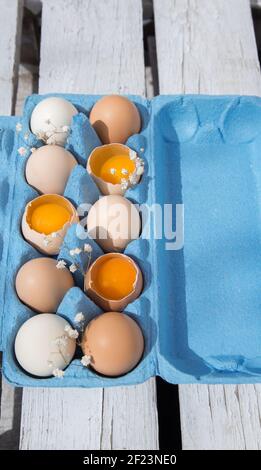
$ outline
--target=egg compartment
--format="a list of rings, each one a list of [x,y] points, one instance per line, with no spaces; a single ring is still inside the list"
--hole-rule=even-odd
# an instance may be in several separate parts
[[[3,244],[1,268],[1,279],[5,279],[5,290],[1,282],[4,310],[3,371],[8,380],[17,385],[27,386],[68,386],[91,387],[136,384],[158,374],[171,383],[259,383],[261,370],[260,311],[258,304],[258,286],[260,259],[259,245],[260,241],[260,165],[258,155],[261,136],[261,100],[253,97],[161,96],[149,101],[136,97],[131,97],[139,107],[143,118],[143,128],[141,133],[130,138],[125,144],[138,151],[145,160],[145,173],[140,184],[125,194],[132,202],[152,204],[185,204],[185,243],[183,249],[166,251],[164,246],[171,240],[156,240],[152,233],[148,239],[141,238],[129,244],[125,252],[137,261],[145,277],[145,288],[140,297],[127,307],[126,311],[138,321],[144,333],[146,350],[140,364],[131,372],[119,378],[102,377],[81,365],[78,357],[66,368],[64,380],[56,378],[39,379],[28,376],[18,366],[13,353],[14,338],[20,325],[34,313],[20,302],[15,293],[14,280],[18,268],[29,259],[40,256],[21,236],[20,221],[26,202],[39,195],[25,183],[24,172],[25,158],[16,153],[27,144],[28,155],[31,147],[41,145],[29,131],[29,118],[34,105],[46,96],[34,95],[27,100],[20,133],[15,132],[16,118],[0,118],[6,131],[0,145],[1,160],[7,161],[2,177],[7,176],[8,194],[5,212],[0,207]],[[85,167],[87,156],[98,141],[86,117],[99,96],[61,95],[73,102],[81,113],[74,118],[67,146],[80,162],[71,174],[64,194],[76,204],[89,199],[92,204],[97,198],[97,188],[85,185],[89,179]],[[76,285],[66,295],[57,311],[73,323],[74,315],[80,311],[88,314],[88,320],[102,311],[82,292],[82,281],[76,273]],[[72,228],[67,235],[69,244],[80,241]],[[94,244],[93,257],[98,256],[99,248]],[[66,250],[60,253],[61,258],[66,256]]]
[[[89,369],[82,366],[77,356],[70,364],[66,370],[63,380],[54,377],[46,378],[39,378],[33,377],[23,371],[16,360],[13,349],[14,339],[19,328],[30,316],[37,314],[21,303],[16,294],[14,284],[15,276],[20,266],[30,259],[43,256],[25,241],[21,234],[20,223],[26,203],[38,196],[37,192],[27,184],[24,176],[26,162],[32,149],[42,144],[31,133],[29,127],[29,120],[32,109],[40,97],[31,96],[26,102],[24,115],[21,121],[22,128],[15,132],[14,158],[18,166],[15,173],[13,207],[19,206],[19,210],[12,213],[10,245],[8,267],[6,275],[6,294],[5,311],[10,313],[5,317],[4,332],[5,336],[3,370],[4,375],[11,383],[21,386],[78,386],[82,387],[119,385],[142,382],[155,373],[154,351],[149,328],[154,322],[150,318],[149,313],[153,302],[149,276],[151,275],[147,241],[138,240],[130,244],[126,253],[130,250],[143,271],[145,287],[141,297],[127,307],[126,311],[140,324],[145,337],[145,353],[139,365],[132,371],[126,375],[118,378],[106,378]],[[83,113],[75,117],[71,127],[71,131],[66,148],[71,151],[79,162],[70,175],[65,191],[64,196],[68,198],[77,206],[82,203],[94,204],[100,194],[95,184],[85,169],[87,158],[92,149],[91,141],[97,143],[97,137],[90,125],[86,116],[93,104],[93,98],[85,97],[85,108],[82,101],[73,97],[72,101]],[[64,316],[73,324],[75,314],[82,310],[86,314],[87,321],[102,311],[83,293],[83,276],[77,271],[74,275],[76,286],[69,291],[58,309],[58,313]],[[91,243],[93,248],[92,261],[103,253],[95,242],[81,237],[83,230],[82,226],[73,226],[68,232],[58,259],[64,259],[71,263],[68,247],[82,246],[85,242]],[[147,154],[145,150],[148,115],[148,111],[145,107],[146,100],[137,97],[143,120],[143,132],[137,136],[133,136],[127,143],[134,149],[140,150],[145,158]],[[146,164],[146,170],[141,183],[133,190],[128,191],[127,197],[131,195],[132,201],[146,200],[148,192],[148,185],[149,177],[147,173],[150,165]],[[82,267],[86,262],[86,255],[80,255]],[[21,155],[17,153],[22,146],[26,151]]]

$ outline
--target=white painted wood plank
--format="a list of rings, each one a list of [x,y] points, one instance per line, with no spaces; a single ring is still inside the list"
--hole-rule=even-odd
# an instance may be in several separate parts
[[[43,7],[42,41],[41,45],[40,92],[59,91],[67,92],[106,93],[116,92],[144,94],[145,86],[142,35],[142,9],[140,0],[104,0],[100,1],[66,0],[45,0]],[[23,395],[20,449],[27,449],[154,449],[158,448],[158,438],[155,379],[153,379],[137,387],[86,390],[82,389],[55,390],[49,389],[25,389]]]
[[[5,115],[12,114],[14,107],[14,102],[16,93],[17,85],[18,70],[20,51],[23,0],[0,0],[0,27],[1,35],[0,58],[0,115]]]
[[[248,0],[154,0],[160,92],[164,94],[169,93],[226,93],[230,94],[237,93],[253,94],[260,93],[260,71],[253,28],[250,8]]]
[[[41,449],[55,450],[66,449],[97,449],[100,445],[102,429],[102,391],[89,391],[74,389],[24,389],[23,394],[23,402],[20,441],[20,448],[24,450]]]
[[[61,1],[47,0],[43,4],[42,23],[42,37],[45,45],[41,47],[40,82],[42,92],[77,90],[78,92],[97,91],[104,94],[113,92],[144,94],[144,63],[142,45],[142,21],[141,0],[126,1],[116,0],[104,0],[100,1],[86,0]],[[55,48],[53,35],[55,35]]]
[[[199,449],[208,450],[261,450],[260,426],[261,406],[261,387],[258,385],[229,385],[205,386],[187,385],[179,387],[180,393],[180,399],[182,434],[183,448],[189,450],[195,450]]]
[[[159,79],[161,93],[166,93],[253,94],[260,95],[261,91],[260,71],[256,48],[249,2],[248,0],[154,0]],[[230,386],[184,385],[179,388],[183,449],[261,449],[261,386],[248,385]]]
[[[158,425],[156,407],[156,399],[155,380],[151,379],[147,382],[137,386],[106,389],[24,389],[23,394],[20,441],[20,449],[25,450],[46,449],[51,450],[72,449],[101,450],[122,449],[158,449]]]
[[[158,449],[158,425],[156,395],[155,379],[153,378],[143,384],[131,387],[110,389],[104,389],[103,415],[101,449],[123,449],[130,450],[145,449],[149,450],[154,449]]]

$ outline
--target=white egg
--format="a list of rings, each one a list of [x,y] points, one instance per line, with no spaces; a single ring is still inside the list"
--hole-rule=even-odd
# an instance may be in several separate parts
[[[47,144],[55,144],[64,146],[69,133],[69,130],[71,125],[72,117],[78,113],[78,111],[72,103],[60,97],[49,97],[39,102],[35,107],[32,113],[30,123],[32,133]]]
[[[97,241],[104,251],[108,252],[113,251],[123,251],[132,240],[139,238],[141,227],[141,221],[139,212],[135,205],[133,204],[127,199],[119,195],[109,195],[101,198],[91,207],[87,217],[87,226],[90,236]]]
[[[76,340],[68,335],[65,328],[70,326],[66,320],[57,314],[46,313],[34,316],[25,322],[20,328],[16,336],[14,349],[17,360],[23,369],[34,376],[45,377],[52,376],[55,369],[64,370],[71,361],[74,355],[76,346]]]

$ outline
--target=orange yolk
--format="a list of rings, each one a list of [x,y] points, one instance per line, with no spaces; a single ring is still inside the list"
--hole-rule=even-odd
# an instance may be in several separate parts
[[[107,257],[103,262],[99,263],[93,273],[93,286],[97,293],[107,299],[112,300],[119,300],[130,294],[133,290],[137,274],[136,270],[131,261],[118,257]]]
[[[109,157],[102,165],[97,172],[95,171],[96,176],[100,177],[102,179],[107,182],[114,184],[120,184],[123,177],[124,178],[128,179],[129,175],[133,173],[135,169],[135,165],[128,155],[122,155],[117,155]]]
[[[68,223],[71,218],[71,214],[67,209],[60,205],[56,203],[47,203],[38,206],[34,210],[31,217],[31,228],[36,231],[44,234],[48,235],[61,229],[67,221]]]

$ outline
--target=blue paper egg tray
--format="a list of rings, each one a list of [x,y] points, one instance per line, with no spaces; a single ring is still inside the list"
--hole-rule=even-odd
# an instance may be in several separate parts
[[[119,378],[106,378],[81,365],[79,353],[65,371],[64,378],[35,378],[28,375],[19,367],[14,354],[14,340],[19,327],[35,313],[19,301],[14,286],[17,270],[28,260],[41,256],[21,235],[20,226],[25,205],[39,194],[26,183],[24,175],[25,165],[31,148],[43,145],[31,133],[29,125],[31,112],[37,103],[47,96],[32,95],[26,101],[22,118],[0,117],[0,260],[0,305],[1,348],[3,352],[3,374],[9,382],[17,386],[64,387],[101,387],[136,384],[157,375],[172,383],[261,383],[261,313],[260,302],[261,256],[260,251],[261,227],[260,223],[261,165],[261,99],[254,97],[224,96],[158,96],[150,101],[136,96],[128,96],[139,108],[143,124],[140,134],[132,136],[126,143],[145,159],[145,173],[140,184],[125,194],[132,201],[150,206],[170,204],[175,231],[175,204],[184,204],[184,244],[176,239],[176,249],[166,250],[170,234],[158,239],[152,222],[149,237],[143,237],[129,244],[125,252],[137,261],[144,273],[145,285],[141,296],[124,310],[135,318],[143,330],[146,346],[143,359],[133,371]],[[71,101],[80,111],[73,119],[67,147],[79,161],[68,181],[64,195],[77,206],[82,203],[94,203],[100,196],[98,189],[86,171],[86,162],[92,149],[101,144],[88,120],[89,111],[100,96],[74,95],[58,95]],[[76,287],[70,289],[57,310],[73,324],[76,313],[83,312],[88,320],[102,311],[84,293],[82,276],[76,273],[75,278]],[[73,226],[66,235],[66,244],[73,247],[86,243],[86,239],[79,239],[79,226]],[[93,246],[93,260],[103,252],[95,242],[88,240]],[[68,251],[63,247],[58,257],[68,259]],[[21,147],[25,149],[25,155],[21,156],[18,151]],[[86,262],[83,255],[82,264]]]

